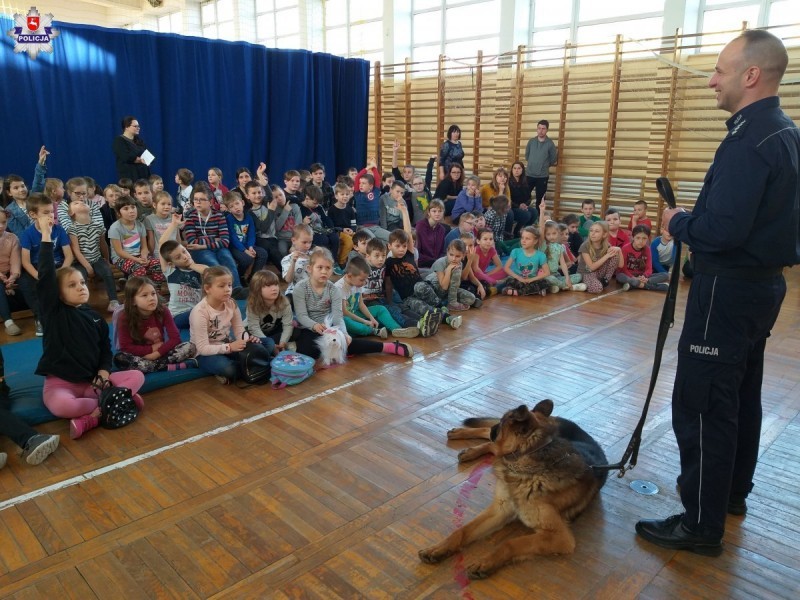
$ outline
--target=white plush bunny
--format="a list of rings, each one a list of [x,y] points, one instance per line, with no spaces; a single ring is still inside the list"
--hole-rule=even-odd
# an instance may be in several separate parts
[[[321,357],[323,366],[327,367],[333,364],[343,364],[346,362],[347,350],[347,342],[345,333],[337,327],[334,327],[330,315],[325,320],[325,325],[326,329],[316,341],[321,353]]]

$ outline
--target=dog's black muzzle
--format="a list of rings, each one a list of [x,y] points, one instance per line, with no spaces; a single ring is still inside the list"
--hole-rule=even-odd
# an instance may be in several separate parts
[[[499,431],[499,424],[497,424],[491,427],[490,438],[492,442],[496,441],[497,436]]]

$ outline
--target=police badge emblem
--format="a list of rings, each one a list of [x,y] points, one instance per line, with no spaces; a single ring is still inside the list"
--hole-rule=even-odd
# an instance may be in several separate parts
[[[57,30],[52,28],[53,16],[50,12],[41,16],[36,8],[32,6],[26,16],[18,13],[14,15],[14,21],[15,27],[7,32],[8,36],[15,40],[14,53],[26,52],[32,59],[36,59],[40,52],[53,53],[52,40],[61,33]]]

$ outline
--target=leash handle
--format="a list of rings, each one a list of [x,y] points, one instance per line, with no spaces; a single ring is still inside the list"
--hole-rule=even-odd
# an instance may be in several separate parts
[[[667,177],[659,177],[656,181],[656,187],[659,194],[669,207],[673,209],[677,207],[676,200],[670,181]]]

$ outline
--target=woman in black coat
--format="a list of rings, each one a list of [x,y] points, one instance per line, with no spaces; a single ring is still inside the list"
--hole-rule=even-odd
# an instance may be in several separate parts
[[[140,126],[136,118],[131,116],[126,116],[122,121],[122,134],[115,138],[112,146],[116,159],[117,174],[119,179],[127,178],[134,182],[140,179],[146,179],[150,177],[151,173],[149,166],[142,160],[141,156],[146,149],[146,144],[139,135]]]

